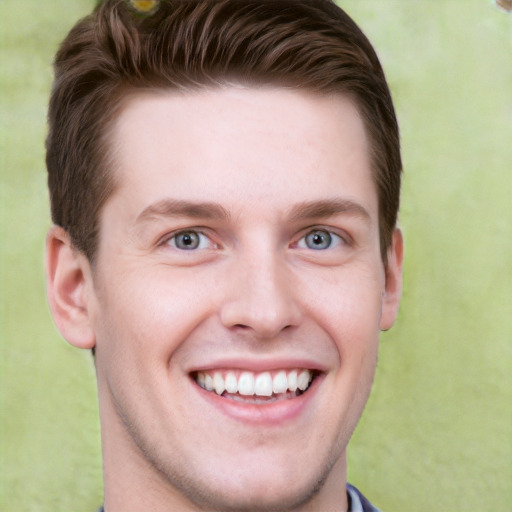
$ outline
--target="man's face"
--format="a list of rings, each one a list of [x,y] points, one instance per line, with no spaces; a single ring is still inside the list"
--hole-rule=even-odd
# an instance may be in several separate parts
[[[140,488],[165,489],[199,506],[224,510],[267,505],[282,510],[304,503],[314,495],[344,494],[339,482],[345,482],[345,447],[367,401],[376,365],[379,331],[393,323],[398,299],[386,299],[389,285],[380,256],[377,195],[370,171],[368,140],[356,108],[346,99],[286,90],[229,87],[195,93],[156,92],[132,96],[121,112],[112,132],[117,188],[102,210],[99,249],[89,301],[91,324],[96,336],[96,355],[106,472],[122,474]]]

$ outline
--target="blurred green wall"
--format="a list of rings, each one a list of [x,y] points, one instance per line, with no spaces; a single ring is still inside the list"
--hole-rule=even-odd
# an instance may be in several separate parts
[[[492,0],[343,0],[339,3],[358,21],[378,50],[389,79],[401,123],[405,169],[401,223],[406,239],[405,292],[398,324],[383,336],[377,378],[372,396],[349,451],[349,478],[386,512],[511,511],[512,505],[512,205],[512,16],[497,10]],[[94,0],[1,0],[0,5],[0,145],[0,248],[1,340],[0,509],[8,511],[94,511],[101,501],[101,458],[93,366],[89,354],[68,347],[53,327],[45,301],[43,266],[44,235],[49,225],[44,158],[45,114],[51,78],[51,60],[56,47],[74,21],[89,11]]]

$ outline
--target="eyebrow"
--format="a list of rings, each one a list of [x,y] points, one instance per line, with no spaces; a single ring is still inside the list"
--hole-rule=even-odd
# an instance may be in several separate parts
[[[137,216],[136,224],[160,217],[186,217],[198,219],[229,220],[231,216],[229,212],[219,204],[210,202],[196,202],[172,199],[165,199],[148,206]],[[287,216],[291,222],[299,222],[304,220],[330,217],[342,214],[361,218],[367,222],[371,222],[371,217],[367,209],[359,203],[349,199],[341,198],[332,198],[332,199],[309,201],[298,203],[290,209]]]
[[[209,202],[195,202],[171,199],[164,199],[145,208],[137,217],[136,224],[160,217],[186,217],[198,219],[205,219],[224,220],[229,219],[230,216],[228,211],[218,204]]]
[[[332,199],[304,202],[293,206],[289,213],[289,217],[292,222],[302,221],[307,219],[324,218],[342,214],[357,217],[369,223],[371,222],[371,216],[367,209],[359,203],[349,199],[341,198],[332,198]]]

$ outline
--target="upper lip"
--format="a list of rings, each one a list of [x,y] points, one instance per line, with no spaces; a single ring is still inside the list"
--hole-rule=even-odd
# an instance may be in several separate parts
[[[307,369],[322,372],[326,372],[326,366],[316,361],[310,359],[296,358],[289,358],[276,357],[263,359],[251,358],[239,358],[219,359],[192,366],[188,371],[190,373],[202,371],[210,371],[222,369],[248,371],[256,373],[261,372],[277,370]]]

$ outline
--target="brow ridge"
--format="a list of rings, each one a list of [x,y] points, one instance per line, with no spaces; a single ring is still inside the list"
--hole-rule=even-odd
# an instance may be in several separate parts
[[[229,220],[231,215],[224,207],[217,203],[211,202],[197,202],[166,198],[150,205],[141,212],[136,219],[136,224],[160,217],[187,217],[197,219]],[[330,198],[321,200],[305,201],[294,205],[289,211],[287,217],[291,222],[298,222],[309,219],[324,218],[340,215],[346,215],[358,217],[368,222],[372,220],[367,208],[353,200],[345,198]]]
[[[371,222],[371,216],[367,209],[359,203],[353,200],[345,198],[332,198],[323,200],[306,201],[293,206],[289,212],[289,217],[292,222],[298,222],[306,219],[325,218],[341,214],[359,217],[367,222]]]
[[[141,212],[136,219],[136,224],[153,218],[164,217],[179,217],[200,218],[220,220],[224,220],[229,219],[230,215],[226,209],[217,203],[209,202],[197,202],[173,199],[166,198],[150,205]]]

